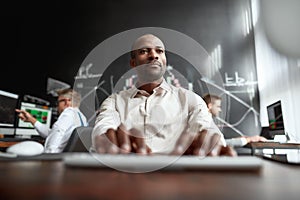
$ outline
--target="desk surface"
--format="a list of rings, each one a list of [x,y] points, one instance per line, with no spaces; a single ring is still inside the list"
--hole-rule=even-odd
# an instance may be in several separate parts
[[[274,152],[274,154],[276,149],[300,149],[300,144],[298,143],[288,143],[270,142],[251,142],[244,146],[246,148],[250,148],[251,150],[251,154],[254,155],[257,148],[258,149],[273,149]]]
[[[140,174],[133,174],[120,172],[108,169],[98,169],[76,168],[66,167],[62,161],[4,161],[0,162],[0,199],[7,199],[88,199],[165,199],[268,199],[295,199],[299,199],[300,194],[299,190],[300,170],[300,166],[282,164],[267,160],[263,160],[264,165],[261,171],[257,172],[238,172],[228,171],[224,172],[202,171],[158,171],[150,173]]]
[[[300,144],[298,143],[287,143],[271,142],[251,142],[244,146],[250,148],[262,149],[266,148],[283,149],[300,149]]]

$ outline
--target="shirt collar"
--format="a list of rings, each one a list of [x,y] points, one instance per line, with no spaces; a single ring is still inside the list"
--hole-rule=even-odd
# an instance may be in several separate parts
[[[159,95],[163,95],[167,92],[171,91],[171,86],[167,83],[165,79],[163,79],[162,83],[157,87],[154,89],[154,93],[152,94]],[[137,97],[138,93],[139,94],[143,96],[150,96],[146,91],[142,90],[139,90],[134,84],[134,87],[130,90],[133,90],[129,93],[131,93],[130,97],[133,98]]]

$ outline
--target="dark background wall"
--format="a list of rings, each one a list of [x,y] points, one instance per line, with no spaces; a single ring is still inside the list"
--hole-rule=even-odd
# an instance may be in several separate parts
[[[250,8],[250,0],[188,0],[184,1],[180,0],[165,1],[157,0],[148,1],[140,0],[124,1],[120,0],[70,1],[24,1],[7,3],[2,7],[1,18],[1,41],[2,51],[0,83],[0,89],[10,91],[21,95],[28,94],[52,101],[53,97],[46,92],[47,78],[50,77],[67,83],[73,86],[74,80],[80,66],[85,58],[93,48],[106,39],[120,32],[130,29],[141,27],[162,27],[182,32],[198,42],[210,53],[219,43],[222,47],[222,67],[219,72],[223,75],[227,72],[232,77],[237,70],[241,77],[249,77],[249,71],[254,72],[252,80],[256,80],[253,34],[251,30],[247,37],[243,36],[243,11]],[[226,101],[227,107],[231,107],[230,115],[223,116],[230,123],[237,123],[244,115],[234,114],[248,111],[242,106],[228,95],[222,96]],[[259,108],[258,103],[257,86],[254,85],[254,97],[250,98],[248,93],[239,92],[238,97],[244,101],[256,110]],[[255,114],[246,116],[244,123],[236,124],[237,128],[248,134],[248,129],[253,128],[257,116]],[[236,88],[226,88],[230,91],[237,91]],[[218,91],[223,95],[225,91]]]

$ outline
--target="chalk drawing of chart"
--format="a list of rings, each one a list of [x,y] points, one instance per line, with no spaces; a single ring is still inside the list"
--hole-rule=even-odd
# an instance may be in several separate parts
[[[243,106],[247,109],[246,111],[238,121],[234,122],[228,122],[228,120],[219,117],[215,118],[222,124],[222,127],[227,127],[234,131],[235,132],[240,135],[245,135],[242,131],[236,128],[238,126],[243,123],[245,119],[249,114],[253,113],[255,126],[258,127],[259,125],[259,112],[256,111],[253,107],[237,96],[236,97],[235,93],[248,93],[251,101],[253,98],[254,85],[258,83],[254,82],[245,82],[244,86],[246,85],[252,87],[252,89],[248,90],[241,91],[241,90],[230,91],[223,88],[216,84],[211,80],[207,78],[201,78],[201,81],[205,82],[207,85],[212,86],[212,87],[221,91],[221,95],[225,95],[233,99]],[[230,83],[231,85],[229,86],[234,86],[234,83]],[[241,83],[235,83],[240,85],[237,86],[242,86]],[[200,80],[198,80],[198,84],[201,84]],[[223,85],[227,86],[226,83]]]

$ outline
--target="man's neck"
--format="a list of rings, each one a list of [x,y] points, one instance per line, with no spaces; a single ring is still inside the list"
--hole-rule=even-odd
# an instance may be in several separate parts
[[[149,93],[150,94],[152,94],[154,89],[158,87],[162,82],[162,80],[156,80],[158,81],[154,81],[149,83],[143,84],[144,83],[139,83],[137,84],[138,88],[138,89],[143,90]]]

